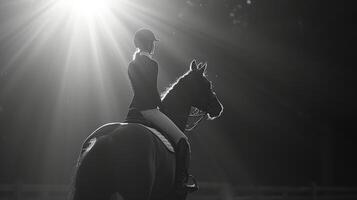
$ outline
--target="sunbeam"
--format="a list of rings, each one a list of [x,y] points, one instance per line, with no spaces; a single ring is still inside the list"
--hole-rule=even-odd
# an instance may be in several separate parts
[[[103,15],[111,9],[111,7],[115,1],[109,0],[59,0],[58,2],[60,7],[63,9],[68,10],[74,15],[75,15],[81,18],[87,18],[87,20],[89,20],[99,16]]]
[[[218,28],[213,21],[197,13],[191,1],[141,0],[13,0],[6,3],[0,3],[0,17],[5,16],[7,20],[0,19],[0,51],[1,55],[0,84],[0,108],[12,114],[11,105],[16,103],[14,118],[18,119],[24,127],[35,127],[28,132],[23,132],[14,139],[24,143],[35,132],[42,154],[41,172],[37,172],[38,182],[56,182],[69,176],[68,169],[77,155],[78,146],[87,135],[100,124],[116,121],[123,121],[127,113],[129,104],[133,94],[128,80],[127,67],[135,50],[133,40],[134,32],[140,28],[150,28],[159,39],[153,57],[159,64],[158,90],[161,91],[179,76],[189,69],[189,64],[193,58],[210,63],[208,75],[229,70],[233,62],[228,62],[224,48],[233,43],[225,31]],[[215,162],[215,169],[222,170],[225,168],[213,157],[208,162]],[[230,177],[224,173],[218,173],[212,176],[222,176],[222,181]],[[237,87],[228,87],[227,93],[234,93]],[[232,73],[225,76],[225,81],[230,80]],[[16,124],[5,125],[10,129]],[[233,99],[231,103],[236,105],[237,100]],[[22,129],[18,127],[14,132],[18,132]],[[226,137],[221,136],[223,144]],[[224,67],[220,61],[226,61]],[[210,129],[216,133],[218,129]],[[62,167],[65,162],[67,168]],[[202,144],[205,142],[202,136]],[[63,151],[58,150],[65,147]],[[227,88],[225,84],[222,88]]]

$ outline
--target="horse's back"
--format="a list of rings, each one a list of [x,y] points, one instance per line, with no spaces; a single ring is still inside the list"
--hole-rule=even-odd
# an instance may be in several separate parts
[[[137,124],[129,124],[115,127],[111,129],[107,127],[101,127],[109,131],[96,139],[95,143],[83,158],[79,167],[78,166],[76,188],[87,191],[90,193],[95,193],[100,192],[106,195],[114,192],[118,192],[123,196],[132,199],[143,199],[151,195],[151,191],[156,191],[158,187],[168,187],[173,180],[174,160],[174,156],[166,150],[164,146],[149,130],[142,126]],[[98,132],[104,132],[99,128]]]
[[[134,189],[133,193],[144,193],[150,184],[151,196],[158,197],[166,195],[165,192],[169,192],[174,181],[175,161],[175,155],[167,150],[163,143],[149,130],[141,125],[137,124],[130,124],[123,126],[112,134],[112,140],[114,149],[115,157],[124,157],[126,162],[121,170],[116,170],[117,177],[116,178],[120,184],[125,184],[125,188],[129,189],[126,184],[131,182]],[[114,166],[123,165],[122,161],[115,159],[117,163],[113,163]],[[130,172],[130,177],[127,173]],[[121,147],[118,146],[120,143]]]

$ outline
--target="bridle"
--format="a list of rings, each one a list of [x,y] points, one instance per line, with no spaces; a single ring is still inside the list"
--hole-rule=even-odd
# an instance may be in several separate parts
[[[185,131],[190,131],[194,129],[202,120],[206,120],[208,118],[207,111],[202,111],[195,107],[191,107],[191,110],[189,116],[188,114],[188,118],[199,118],[191,123],[187,122],[189,123],[186,124]]]
[[[197,118],[197,120],[196,120],[191,123],[187,122],[185,129],[185,131],[189,131],[193,130],[196,126],[204,120],[205,120],[209,119],[208,114],[208,112],[211,108],[211,100],[215,98],[216,98],[215,93],[210,93],[209,97],[206,99],[209,99],[209,101],[205,103],[206,106],[201,110],[196,107],[192,106],[191,107],[190,114],[189,112],[188,118]],[[204,110],[206,111],[203,111]]]

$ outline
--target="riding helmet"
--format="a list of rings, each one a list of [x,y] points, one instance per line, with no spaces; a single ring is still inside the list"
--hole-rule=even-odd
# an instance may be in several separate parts
[[[154,41],[158,41],[155,36],[153,32],[151,30],[142,28],[144,29],[140,29],[135,33],[134,37],[134,41],[135,47],[136,47],[140,48],[143,44],[152,43]]]

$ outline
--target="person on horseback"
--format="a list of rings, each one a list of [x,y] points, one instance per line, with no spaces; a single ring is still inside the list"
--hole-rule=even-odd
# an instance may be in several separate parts
[[[133,56],[133,60],[129,63],[128,70],[128,74],[134,94],[132,101],[129,107],[129,111],[128,115],[134,112],[138,113],[143,118],[156,126],[167,134],[175,144],[174,145],[176,157],[175,189],[175,193],[176,193],[185,197],[189,193],[198,190],[198,185],[188,185],[189,176],[188,171],[190,159],[190,145],[187,136],[176,126],[174,122],[159,109],[163,110],[160,96],[157,87],[158,64],[152,57],[155,47],[154,42],[158,41],[152,31],[148,29],[139,29],[134,36],[134,44],[136,48],[136,51]]]

